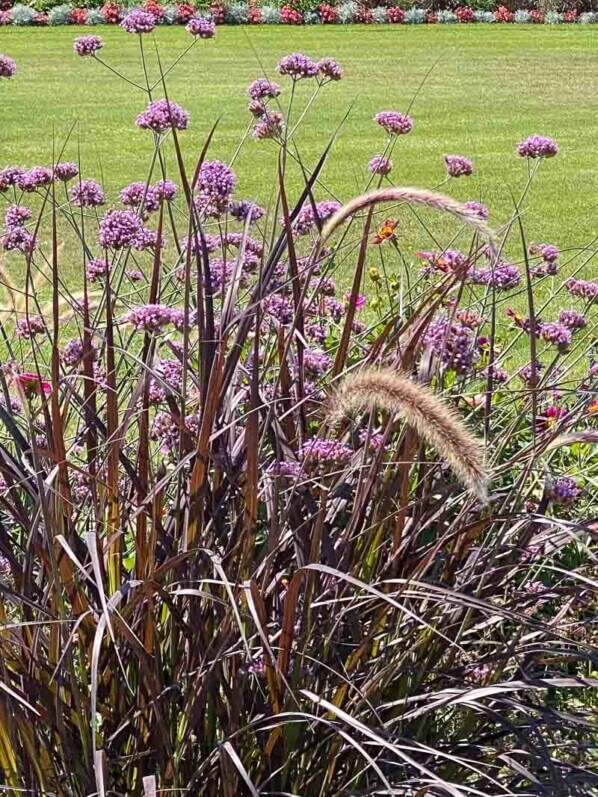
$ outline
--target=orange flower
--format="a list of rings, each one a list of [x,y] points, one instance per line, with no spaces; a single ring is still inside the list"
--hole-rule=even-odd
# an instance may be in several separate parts
[[[588,408],[588,414],[593,415],[598,415],[598,398],[592,401]]]
[[[372,241],[372,244],[377,245],[381,244],[385,240],[395,240],[395,229],[398,225],[399,222],[387,219],[384,223],[378,230]]]

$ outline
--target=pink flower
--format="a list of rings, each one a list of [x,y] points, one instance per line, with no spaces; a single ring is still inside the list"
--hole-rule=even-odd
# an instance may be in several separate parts
[[[41,379],[39,375],[32,373],[23,373],[14,375],[13,380],[28,398],[36,395],[47,394],[51,393],[52,389],[51,384]]]

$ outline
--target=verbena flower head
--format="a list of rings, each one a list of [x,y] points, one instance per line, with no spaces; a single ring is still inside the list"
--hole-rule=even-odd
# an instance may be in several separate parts
[[[247,93],[250,99],[254,101],[261,101],[278,97],[281,92],[279,85],[265,79],[256,79],[248,86]]]
[[[169,130],[173,127],[178,130],[185,130],[189,126],[190,118],[189,112],[183,109],[176,103],[171,100],[163,99],[151,101],[145,111],[138,115],[135,123],[142,129],[149,129],[159,133],[163,133]]]
[[[294,80],[317,77],[319,70],[318,64],[302,53],[293,53],[282,58],[277,66],[277,70],[280,74],[289,76]]]
[[[126,32],[134,34],[143,34],[151,32],[155,28],[156,22],[154,15],[140,9],[135,9],[126,14],[120,25]]]
[[[558,145],[554,140],[548,137],[537,135],[533,135],[517,145],[517,151],[520,156],[534,159],[543,158],[548,158],[556,156],[559,150]]]
[[[3,249],[8,252],[15,251],[19,251],[25,254],[29,254],[35,249],[35,239],[33,234],[22,227],[14,227],[5,234],[0,240]]]
[[[560,252],[556,245],[545,243],[531,243],[528,249],[529,254],[533,255],[537,255],[547,262],[555,262],[560,256]]]
[[[343,72],[340,63],[336,60],[330,57],[325,57],[317,63],[319,73],[325,81],[338,81],[342,79]]]
[[[353,451],[349,446],[337,440],[322,438],[312,438],[306,442],[299,452],[299,456],[305,466],[341,465],[346,463],[351,458]]]
[[[579,279],[570,278],[564,282],[565,289],[573,296],[578,297],[588,300],[593,300],[598,298],[598,282],[595,282]]]
[[[564,309],[559,312],[558,319],[559,323],[573,330],[583,328],[587,326],[587,319],[584,314],[573,309]]]
[[[555,504],[570,505],[579,499],[583,491],[577,480],[572,477],[565,476],[555,479],[547,491],[549,499]]]
[[[46,326],[44,320],[38,316],[30,316],[32,317],[19,319],[16,329],[16,335],[25,339],[31,339],[38,334],[43,334],[46,330]]]
[[[26,172],[19,175],[16,182],[18,187],[23,191],[28,193],[32,193],[42,187],[48,186],[53,180],[53,175],[51,170],[46,167],[41,166],[37,166]]]
[[[371,159],[368,165],[369,171],[373,174],[385,176],[389,174],[393,166],[392,160],[390,158],[383,155],[377,155]]]
[[[138,208],[143,202],[146,213],[149,213],[158,209],[159,205],[159,201],[155,196],[151,188],[141,181],[136,181],[124,187],[119,194],[120,199],[123,204],[131,207]]]
[[[103,42],[100,36],[92,34],[90,35],[86,35],[75,39],[73,47],[75,53],[83,57],[92,56],[103,47]]]
[[[521,281],[521,274],[517,264],[499,263],[492,267],[478,269],[474,271],[471,278],[474,283],[492,286],[500,290],[508,290],[518,286]]]
[[[17,205],[12,205],[7,210],[5,214],[5,228],[10,229],[23,226],[32,216],[32,212],[28,207]]]
[[[95,282],[103,278],[108,274],[109,266],[107,259],[93,259],[88,262],[86,269],[86,276],[90,282]]]
[[[470,372],[479,355],[475,346],[475,341],[471,329],[459,323],[453,322],[446,316],[441,316],[430,323],[423,338],[424,345],[437,357],[444,367],[459,374],[465,374]]]
[[[169,180],[164,179],[156,182],[151,189],[152,196],[157,202],[161,201],[172,202],[176,197],[178,192],[178,188],[176,184]]]
[[[16,72],[16,64],[13,59],[5,55],[0,54],[0,78],[9,78],[13,77]]]
[[[186,31],[192,35],[204,39],[214,38],[216,31],[216,27],[213,21],[202,17],[191,18],[186,26]]]
[[[234,201],[229,204],[229,212],[232,217],[240,221],[244,222],[248,220],[250,224],[254,224],[262,218],[265,214],[265,209],[256,203],[249,200],[240,200],[238,201]]]
[[[218,216],[226,212],[231,196],[234,191],[237,180],[235,173],[227,164],[219,160],[205,161],[200,168],[197,186],[197,196],[195,202],[199,209],[212,216]]]
[[[489,216],[489,211],[487,207],[483,204],[479,202],[473,201],[467,201],[466,204],[466,208],[474,215],[480,218],[486,220]]]
[[[69,162],[57,163],[54,168],[54,178],[62,182],[67,182],[77,176],[79,172],[77,165]]]
[[[382,111],[375,115],[374,120],[385,130],[392,135],[401,135],[409,133],[412,130],[414,122],[410,116],[397,111]]]
[[[113,209],[106,212],[102,218],[100,224],[99,240],[101,245],[106,248],[120,249],[132,245],[142,231],[142,225],[138,216],[132,210],[123,210]]]
[[[474,169],[473,164],[470,160],[463,156],[457,155],[444,155],[445,167],[448,175],[455,178],[472,175]]]
[[[83,180],[71,188],[69,193],[71,201],[76,207],[98,207],[106,203],[106,198],[102,187],[96,182],[92,180]]]
[[[133,325],[137,331],[144,331],[153,332],[162,330],[166,326],[175,323],[178,319],[178,313],[181,312],[162,304],[148,304],[133,309],[126,313],[123,319],[126,323],[134,324]]]
[[[285,128],[284,118],[281,112],[267,112],[262,116],[260,120],[255,126],[253,130],[253,135],[257,140],[272,139],[278,139],[282,138]]]
[[[295,219],[293,226],[294,231],[299,235],[304,235],[309,233],[316,225],[316,214],[320,223],[324,222],[340,209],[341,204],[333,200],[326,200],[316,204],[316,213],[314,213],[314,209],[311,204],[302,208]]]
[[[570,344],[572,337],[572,333],[570,328],[561,323],[551,322],[541,324],[539,330],[539,335],[545,342],[556,345],[560,347],[566,347]]]
[[[10,166],[0,171],[0,192],[3,192],[7,190],[18,183],[19,178],[24,174],[24,170],[20,167],[16,166]]]

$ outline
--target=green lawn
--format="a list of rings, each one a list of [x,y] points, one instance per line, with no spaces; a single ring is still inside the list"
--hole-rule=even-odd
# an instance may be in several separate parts
[[[598,164],[594,142],[598,141],[598,32],[589,27],[474,26],[368,27],[221,27],[215,40],[200,43],[168,76],[171,96],[192,112],[192,129],[183,137],[188,155],[195,157],[216,117],[223,118],[213,146],[214,155],[230,158],[248,122],[245,86],[264,69],[272,73],[279,56],[297,49],[316,56],[333,55],[342,61],[346,75],[342,83],[330,87],[310,117],[300,137],[301,153],[311,163],[350,105],[351,112],[325,177],[333,192],[345,199],[361,189],[369,157],[381,149],[383,136],[371,118],[380,109],[406,109],[429,68],[436,65],[414,102],[415,129],[399,143],[394,176],[397,183],[433,186],[443,178],[442,154],[451,151],[473,157],[478,175],[454,184],[450,190],[462,199],[480,197],[491,206],[496,221],[510,213],[510,191],[518,192],[525,179],[525,165],[513,154],[516,141],[536,131],[557,138],[563,153],[543,170],[533,192],[527,223],[530,235],[556,241],[563,246],[585,243],[597,232]],[[89,60],[85,62],[72,53],[72,41],[82,28],[34,29],[3,28],[0,34],[0,50],[14,57],[20,68],[17,79],[2,83],[0,97],[0,165],[16,162],[28,165],[51,160],[52,130],[61,141],[74,121],[78,127],[65,155],[76,159],[78,139],[85,170],[91,177],[103,175],[109,191],[144,175],[151,138],[133,125],[134,115],[145,105],[141,94]],[[249,141],[238,159],[239,191],[266,201],[274,169],[270,144]],[[140,79],[140,66],[136,38],[110,26],[97,29],[105,40],[104,58],[129,76]],[[156,36],[164,64],[170,63],[190,39],[181,27],[159,29]]]

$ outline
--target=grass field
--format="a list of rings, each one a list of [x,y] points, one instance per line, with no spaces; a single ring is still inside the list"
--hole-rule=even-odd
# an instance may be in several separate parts
[[[212,147],[213,155],[230,159],[248,124],[245,91],[247,82],[266,71],[272,74],[279,56],[294,50],[337,57],[345,67],[345,80],[329,88],[311,113],[299,136],[300,155],[311,165],[347,111],[351,110],[324,178],[332,193],[345,200],[363,188],[368,159],[383,148],[383,134],[371,120],[378,109],[407,109],[428,71],[433,68],[413,103],[414,131],[400,141],[395,158],[394,183],[436,186],[443,178],[443,153],[454,151],[474,158],[476,176],[452,184],[449,190],[459,199],[481,199],[490,206],[495,225],[509,216],[512,206],[511,192],[517,196],[526,179],[525,165],[515,154],[515,143],[532,132],[553,136],[561,144],[561,155],[542,169],[526,207],[526,228],[530,238],[554,241],[564,248],[587,244],[597,232],[598,161],[593,143],[598,140],[598,71],[596,67],[598,32],[589,27],[475,26],[254,28],[221,27],[215,40],[200,43],[169,75],[170,95],[192,113],[192,128],[183,138],[190,164],[218,115],[223,118]],[[75,57],[71,44],[82,28],[1,29],[0,50],[19,62],[18,78],[2,85],[0,96],[0,167],[15,162],[27,166],[52,160],[52,133],[60,147],[73,123],[77,124],[64,156],[76,160],[79,145],[86,176],[102,178],[112,198],[127,181],[144,178],[151,138],[134,127],[134,117],[146,104],[141,94],[95,63]],[[253,196],[266,204],[275,177],[271,143],[249,140],[238,157],[239,195]],[[141,79],[137,40],[117,28],[105,27],[99,30],[106,43],[101,55],[130,78]],[[155,35],[163,63],[168,66],[190,40],[183,28],[160,28]]]

